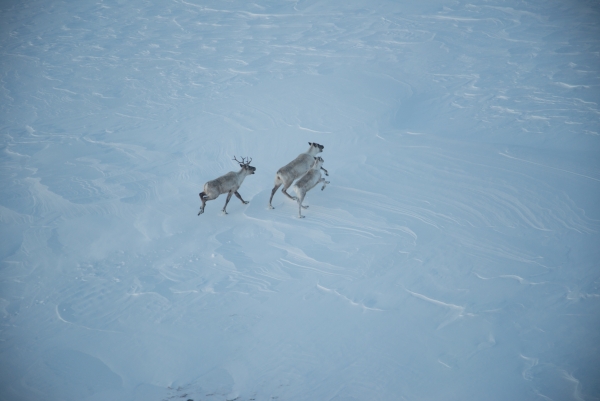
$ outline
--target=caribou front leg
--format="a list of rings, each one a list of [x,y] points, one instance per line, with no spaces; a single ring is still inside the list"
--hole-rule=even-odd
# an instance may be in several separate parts
[[[225,204],[222,210],[222,212],[225,214],[229,214],[226,212],[226,208],[233,194],[233,192],[229,192],[227,196]]]
[[[235,191],[234,193],[239,200],[240,198],[240,200],[243,204],[247,204],[250,202],[248,201],[244,201],[238,191]]]

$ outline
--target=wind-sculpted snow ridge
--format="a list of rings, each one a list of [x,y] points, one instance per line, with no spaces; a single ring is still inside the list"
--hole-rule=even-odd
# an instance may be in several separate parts
[[[321,400],[596,400],[599,393],[600,250],[600,149],[599,104],[600,10],[590,2],[533,1],[399,2],[384,0],[268,2],[174,0],[167,2],[97,0],[59,3],[36,0],[0,4],[0,400],[126,401]],[[306,219],[297,219],[298,205],[278,192],[268,208],[275,172],[307,148],[307,142],[322,143],[329,184],[326,191],[310,191]],[[239,188],[248,204],[233,200],[223,215],[224,195],[211,202],[202,217],[197,215],[202,184],[238,168],[234,155],[251,157],[256,170]]]

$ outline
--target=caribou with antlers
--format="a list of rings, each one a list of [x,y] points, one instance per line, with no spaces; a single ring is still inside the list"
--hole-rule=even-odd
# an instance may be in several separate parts
[[[256,168],[250,165],[253,159],[246,160],[243,156],[241,162],[234,156],[233,160],[240,164],[241,170],[237,172],[230,172],[214,180],[209,181],[204,184],[204,191],[199,194],[202,204],[198,213],[198,215],[203,213],[207,201],[215,199],[221,194],[228,193],[225,204],[222,210],[223,214],[227,214],[226,209],[227,205],[233,194],[244,204],[248,204],[248,201],[244,201],[238,191],[246,176],[250,175],[255,173]]]

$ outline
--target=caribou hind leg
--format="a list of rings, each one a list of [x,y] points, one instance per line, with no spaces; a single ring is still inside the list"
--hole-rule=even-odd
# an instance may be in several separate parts
[[[202,203],[200,209],[198,213],[198,216],[205,212],[204,211],[204,210],[206,202],[205,198],[203,198],[207,195],[203,192],[202,191],[199,195],[200,199]]]
[[[292,182],[284,184],[284,186],[282,190],[282,194],[283,193],[289,198],[294,201],[297,200],[297,197],[292,196],[287,193],[287,189],[291,186]]]
[[[199,212],[198,215],[204,213],[204,209],[207,201],[216,199],[218,196],[211,195],[204,192],[201,192],[199,195],[202,202],[202,204]]]
[[[276,192],[282,184],[283,182],[278,172],[275,179],[274,187],[272,190],[269,202],[269,209],[274,209],[274,207],[272,205],[272,200]]]
[[[298,217],[301,218],[305,218],[305,216],[301,214],[302,208],[306,208],[305,209],[309,206],[306,206],[302,205],[303,199],[304,199],[304,195],[299,195],[297,199],[297,200],[299,206],[299,210]]]
[[[272,190],[269,202],[269,207],[270,209],[274,209],[274,207],[272,205],[272,200],[274,196],[274,195],[278,189],[281,185],[282,184],[276,184]]]

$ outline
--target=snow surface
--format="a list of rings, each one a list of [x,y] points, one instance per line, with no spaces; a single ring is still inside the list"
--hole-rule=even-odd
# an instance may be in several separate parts
[[[1,259],[0,276],[0,400],[9,400],[332,400],[599,400],[600,392],[600,6],[593,0],[322,1],[106,0],[4,0],[0,6]],[[276,170],[307,149],[309,140],[321,143],[330,186],[307,193],[305,219],[297,219],[297,205],[277,192],[270,211],[267,206]],[[226,196],[207,203],[205,214],[197,217],[203,183],[238,168],[232,157],[252,157],[257,174],[247,177],[239,191],[249,205],[233,197],[224,216],[221,211]]]

